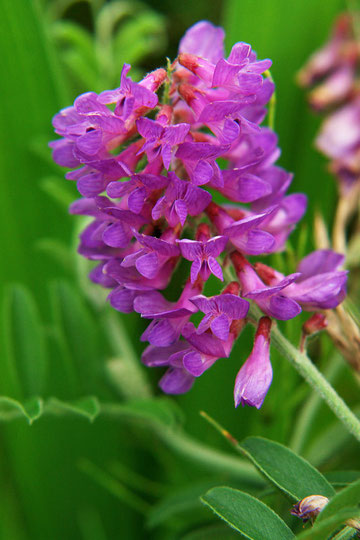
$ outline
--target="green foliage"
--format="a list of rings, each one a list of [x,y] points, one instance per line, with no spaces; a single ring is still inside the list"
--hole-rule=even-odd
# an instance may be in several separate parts
[[[294,534],[280,518],[267,506],[257,499],[243,492],[227,487],[216,487],[207,492],[202,498],[203,503],[210,507],[217,515],[245,537],[251,540],[273,540],[277,538],[285,540],[295,538]]]
[[[299,419],[308,390],[274,350],[274,382],[262,410],[234,410],[231,391],[238,368],[249,352],[253,335],[251,329],[246,329],[232,356],[202,376],[190,394],[172,400],[156,396],[156,375],[139,365],[141,321],[105,309],[106,293],[88,282],[89,265],[75,254],[78,234],[84,223],[67,216],[67,205],[77,197],[74,184],[63,181],[63,173],[52,162],[47,144],[53,137],[50,118],[62,107],[68,106],[79,92],[90,90],[100,91],[117,86],[123,62],[135,64],[131,72],[135,78],[165,62],[164,55],[176,56],[177,42],[189,24],[210,16],[219,25],[217,14],[223,6],[229,45],[238,40],[251,42],[261,57],[271,57],[277,89],[275,128],[279,131],[283,165],[295,171],[294,190],[306,191],[310,197],[310,213],[290,255],[279,255],[279,267],[294,265],[311,243],[312,211],[318,204],[328,218],[332,215],[335,192],[322,158],[310,147],[318,122],[308,111],[303,95],[294,82],[295,71],[328,33],[331,20],[340,7],[340,0],[306,2],[230,0],[211,5],[201,0],[191,6],[172,2],[75,1],[71,0],[0,0],[2,71],[0,86],[3,106],[0,118],[1,142],[0,220],[3,260],[0,270],[1,321],[0,404],[0,494],[2,502],[0,537],[13,540],[58,539],[102,540],[116,538],[170,540],[231,539],[240,534],[218,520],[200,503],[199,495],[216,485],[228,484],[233,488],[214,488],[203,497],[209,505],[251,538],[260,526],[249,513],[270,521],[263,528],[276,538],[294,537],[281,518],[296,532],[302,525],[289,516],[290,502],[275,489],[266,487],[269,482],[294,498],[316,487],[328,493],[332,501],[313,527],[309,524],[300,538],[325,538],[357,511],[358,490],[358,449],[338,422],[320,405],[311,406],[310,423],[299,428]],[[327,483],[319,472],[283,446],[269,440],[256,447],[257,438],[246,439],[242,446],[253,463],[233,454],[197,414],[201,407],[217,415],[241,439],[249,435],[261,434],[286,444],[296,431],[302,454],[314,465],[324,467]],[[335,382],[357,412],[358,388],[341,366]],[[322,340],[315,343],[324,365],[328,360],[329,346]],[[353,531],[345,528],[336,539],[351,538]],[[330,486],[350,486],[334,496]],[[294,343],[299,338],[299,327],[292,329]],[[294,467],[303,473],[295,480]],[[266,476],[264,481],[253,464]]]
[[[276,442],[259,437],[251,437],[242,442],[240,447],[262,473],[277,487],[296,501],[300,500],[309,495],[316,494],[330,497],[334,495],[335,491],[327,480],[313,467],[309,463],[286,447]]]
[[[100,92],[106,88],[118,87],[120,74],[124,63],[135,65],[131,75],[136,79],[141,76],[143,70],[135,66],[141,66],[143,61],[165,50],[164,18],[140,2],[114,1],[96,7],[90,2],[94,30],[93,34],[77,23],[60,18],[77,0],[73,0],[64,4],[54,2],[57,6],[50,5],[49,16],[53,21],[50,27],[55,42],[57,46],[61,60],[70,83],[80,92],[91,90]]]

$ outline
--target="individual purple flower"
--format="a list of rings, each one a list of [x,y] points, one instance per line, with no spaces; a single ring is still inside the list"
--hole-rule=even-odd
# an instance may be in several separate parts
[[[145,152],[150,163],[160,156],[165,168],[168,170],[170,166],[174,147],[184,142],[190,129],[190,125],[186,123],[181,123],[174,125],[167,125],[169,120],[165,114],[160,114],[156,121],[143,117],[138,119],[136,124],[139,134],[145,139],[145,143],[139,151],[139,153]]]
[[[146,348],[141,358],[143,363],[149,367],[169,367],[159,382],[159,386],[165,393],[172,394],[182,394],[188,391],[192,386],[196,377],[188,372],[183,365],[183,360],[184,352],[189,350],[189,344],[184,341],[179,341],[167,347],[161,347],[150,345]]]
[[[211,194],[206,191],[180,179],[172,172],[168,173],[170,183],[163,196],[159,198],[152,210],[152,219],[157,220],[164,215],[170,227],[174,227],[179,223],[183,226],[188,215],[195,216],[202,213],[211,200]]]
[[[189,322],[183,327],[182,334],[190,346],[183,356],[183,365],[185,369],[195,377],[199,377],[219,359],[229,357],[231,352],[234,341],[243,327],[240,325],[232,325],[226,341],[220,339],[211,333],[207,332],[198,334],[193,323]]]
[[[179,248],[175,243],[177,235],[172,228],[164,231],[160,239],[149,235],[141,234],[133,229],[133,234],[139,245],[140,249],[136,250],[132,253],[124,257],[122,262],[122,266],[127,267],[135,266],[139,273],[143,276],[149,279],[155,278],[161,268],[170,258],[177,257],[181,254]]]
[[[298,273],[285,277],[275,285],[271,286],[266,286],[257,274],[249,262],[238,252],[231,253],[231,259],[234,265],[241,287],[241,295],[245,298],[253,299],[263,312],[270,316],[280,320],[288,320],[293,318],[301,312],[301,306],[293,299],[287,297],[284,291],[300,274]]]
[[[203,224],[199,226],[197,236],[199,240],[190,240],[186,239],[178,240],[181,252],[184,258],[190,261],[193,261],[191,267],[191,282],[194,283],[199,274],[205,282],[209,277],[211,273],[223,282],[223,275],[221,267],[216,259],[225,249],[228,239],[226,236],[218,236],[211,238],[208,225]]]
[[[232,321],[245,318],[249,309],[249,303],[238,296],[239,292],[239,284],[236,282],[231,282],[220,295],[207,298],[206,296],[200,295],[191,298],[190,301],[201,311],[205,314],[197,329],[197,333],[201,334],[210,329],[215,336],[223,341],[227,341],[229,334]]]
[[[134,302],[134,308],[142,317],[153,320],[143,334],[141,338],[142,341],[148,341],[153,345],[161,347],[168,346],[175,342],[179,337],[183,327],[188,322],[191,315],[198,310],[189,300],[193,296],[199,294],[202,290],[203,285],[200,279],[195,284],[187,283],[178,301],[174,303],[167,301],[158,291],[153,291],[137,296]]]
[[[144,207],[146,201],[154,191],[160,190],[167,186],[169,182],[168,178],[160,175],[148,174],[139,173],[131,176],[130,180],[121,182],[111,182],[107,187],[107,193],[110,198],[120,198],[127,195],[128,197],[127,202],[129,210],[136,214],[140,214]]]
[[[153,109],[158,104],[158,98],[154,91],[158,88],[165,78],[166,74],[165,70],[157,70],[148,76],[139,83],[134,82],[127,75],[132,66],[124,64],[121,75],[120,87],[114,90],[105,91],[100,94],[98,99],[99,103],[106,104],[116,104],[114,113],[120,117],[125,121],[129,121],[129,117],[133,122],[137,115],[143,114],[144,109]]]
[[[304,310],[311,311],[322,309],[332,309],[339,305],[345,297],[346,291],[347,272],[342,270],[336,270],[344,263],[344,256],[329,250],[317,250],[305,257],[299,264],[297,268],[298,275],[295,280],[282,289],[282,294],[288,298],[297,302]],[[257,263],[255,266],[257,271],[269,285],[277,287],[286,278],[281,274],[262,264]]]
[[[203,185],[208,183],[217,188],[224,185],[221,171],[216,161],[216,158],[222,156],[228,147],[216,145],[205,142],[185,142],[180,145],[176,153],[176,158],[180,158],[192,182],[196,185]]]
[[[254,346],[251,354],[238,373],[236,377],[234,389],[234,399],[236,408],[241,402],[242,406],[248,405],[259,409],[262,405],[272,381],[272,368],[270,360],[270,340],[271,320],[267,317],[262,317],[259,321],[255,337]]]

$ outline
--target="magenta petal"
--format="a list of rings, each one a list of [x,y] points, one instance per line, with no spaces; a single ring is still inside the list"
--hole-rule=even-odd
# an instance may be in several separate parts
[[[344,260],[344,255],[335,252],[331,250],[317,250],[304,257],[298,266],[297,271],[301,273],[302,275],[299,281],[300,281],[317,274],[321,274],[334,271],[343,264]]]
[[[275,295],[270,298],[269,307],[267,311],[268,314],[279,320],[288,320],[293,318],[301,312],[301,308],[297,302],[291,299],[281,295]]]
[[[254,229],[241,236],[231,238],[231,242],[237,247],[244,253],[251,255],[256,255],[271,252],[275,244],[275,240],[273,235],[265,231],[263,231],[256,229]]]
[[[97,154],[100,149],[102,141],[102,132],[99,130],[93,130],[83,135],[77,139],[76,145],[79,150],[85,154],[89,155],[93,155]]]
[[[264,343],[264,338],[260,336],[254,346],[253,352],[244,364],[238,373],[235,381],[234,394],[235,407],[237,407],[239,404],[253,406],[259,409],[262,405],[272,381],[272,369],[269,354],[269,346]]]
[[[100,194],[104,189],[104,178],[102,174],[95,171],[91,172],[91,173],[81,176],[77,183],[77,188],[81,195],[85,197],[93,197]]]
[[[136,213],[134,214],[139,214],[143,208],[146,195],[146,191],[145,188],[136,188],[130,195],[128,199],[128,206],[130,211]]]
[[[161,155],[165,169],[169,169],[171,162],[172,155],[171,146],[168,144],[163,144],[161,150]]]
[[[229,334],[230,326],[228,317],[224,314],[223,314],[219,316],[215,318],[214,318],[210,325],[212,331],[214,335],[223,341],[227,341]]]
[[[141,341],[149,341],[152,345],[162,347],[168,346],[174,343],[177,339],[179,334],[176,329],[176,326],[166,319],[159,319],[152,321],[141,337]]]
[[[211,179],[213,175],[213,169],[211,165],[207,162],[203,160],[199,161],[195,168],[193,175],[193,179],[196,185],[202,185],[208,183]]]
[[[149,313],[153,314],[167,310],[171,304],[164,298],[160,292],[156,291],[151,291],[151,292],[137,296],[134,302],[134,310],[139,313],[143,316],[145,316]]]
[[[178,241],[178,243],[180,247],[181,253],[185,259],[192,261],[193,261],[198,258],[201,257],[202,253],[202,248],[201,250],[202,245],[201,243],[196,241],[185,239]]]
[[[173,365],[173,359],[178,356],[182,357],[185,351],[189,350],[189,345],[182,341],[178,341],[173,344],[167,347],[158,347],[151,345],[148,346],[143,353],[141,359],[143,363],[147,366],[152,367],[158,367],[168,365]],[[181,361],[179,365],[182,365],[182,361]]]
[[[181,199],[175,201],[174,206],[177,215],[179,219],[182,226],[183,226],[186,220],[187,214],[188,213],[187,209],[187,205],[185,201]]]
[[[149,279],[153,278],[158,274],[159,270],[159,259],[157,253],[153,252],[146,254],[137,259],[135,264],[137,269],[140,274]]]
[[[121,312],[126,313],[130,313],[134,311],[133,305],[137,292],[132,290],[126,289],[122,287],[118,287],[109,294],[108,298],[112,307]]]
[[[170,367],[161,379],[159,383],[160,388],[166,393],[171,394],[182,394],[187,392],[192,386],[194,382],[194,377],[189,373],[183,369],[174,368]]]
[[[213,317],[213,315],[212,313],[208,313],[202,320],[198,326],[197,330],[197,334],[201,334],[205,332],[210,326],[211,321]]]
[[[220,265],[215,258],[210,256],[208,259],[208,265],[211,272],[214,275],[219,279],[222,281],[224,280],[222,270]]]
[[[205,355],[193,350],[184,355],[183,364],[186,370],[193,376],[198,377],[201,375],[209,368],[214,364],[217,359],[216,357]]]
[[[249,308],[249,302],[243,299],[232,294],[223,294],[216,297],[215,298],[216,305],[219,312],[225,313],[229,318],[233,319],[240,319],[245,318],[248,312]]]
[[[198,276],[201,269],[202,263],[200,259],[198,258],[196,258],[192,264],[191,266],[191,270],[190,274],[191,278],[191,283],[194,283],[196,280]]]
[[[222,28],[217,27],[206,21],[202,21],[189,28],[181,40],[179,46],[179,52],[194,54],[215,63],[221,59],[224,55],[223,43],[224,39],[224,32]]]
[[[204,250],[206,255],[210,255],[214,257],[216,257],[222,253],[222,252],[225,248],[228,240],[228,236],[217,236],[210,239],[210,240],[206,242]]]
[[[132,236],[130,229],[125,227],[120,223],[116,223],[108,226],[103,233],[102,238],[105,243],[109,246],[116,248],[122,248],[127,246]]]

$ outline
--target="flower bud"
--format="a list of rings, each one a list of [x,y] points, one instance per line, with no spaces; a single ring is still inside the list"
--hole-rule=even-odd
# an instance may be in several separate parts
[[[302,329],[305,336],[313,335],[314,334],[322,330],[327,327],[328,323],[327,319],[323,313],[315,313],[303,324]]]
[[[314,518],[319,514],[329,501],[329,498],[319,495],[311,495],[304,498],[294,505],[290,512],[291,514],[301,518],[304,522]]]
[[[272,321],[269,317],[262,317],[259,321],[257,330],[255,336],[253,351],[238,373],[235,381],[234,394],[235,408],[240,404],[253,406],[259,409],[262,405],[272,380],[272,367],[270,361],[270,333]]]

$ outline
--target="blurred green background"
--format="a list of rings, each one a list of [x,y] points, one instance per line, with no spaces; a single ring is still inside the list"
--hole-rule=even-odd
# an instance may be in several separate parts
[[[198,413],[205,409],[240,439],[250,434],[266,436],[289,444],[294,423],[310,392],[285,361],[273,353],[274,381],[262,410],[234,409],[232,393],[235,374],[251,349],[252,330],[248,329],[237,344],[231,358],[220,362],[198,380],[189,394],[163,402],[156,385],[159,373],[140,368],[141,345],[137,340],[143,325],[136,316],[122,316],[107,309],[104,294],[86,282],[87,264],[76,255],[76,238],[82,223],[67,214],[67,205],[77,196],[73,185],[63,179],[64,173],[52,163],[47,143],[54,137],[50,119],[61,108],[72,103],[77,94],[89,90],[101,91],[116,86],[123,62],[132,62],[134,78],[165,63],[165,57],[175,58],[179,39],[188,27],[203,18],[225,27],[227,48],[237,41],[248,41],[262,58],[272,58],[277,101],[275,126],[282,150],[281,165],[296,174],[291,191],[303,191],[309,196],[309,209],[303,225],[293,236],[289,260],[278,256],[278,265],[299,258],[299,250],[314,248],[311,235],[314,210],[319,208],[331,225],[336,195],[334,180],[326,173],[326,162],[312,146],[320,120],[308,110],[303,91],[296,86],[295,74],[313,50],[320,46],[328,36],[334,16],[346,8],[341,0],[237,0],[182,2],[151,0],[140,2],[52,0],[0,0],[1,99],[0,216],[2,241],[1,288],[1,348],[0,381],[1,395],[11,399],[0,398],[0,538],[11,540],[36,539],[81,539],[85,540],[185,538],[190,531],[215,522],[198,501],[198,495],[217,482],[256,489],[258,479],[231,469],[231,461],[215,469],[216,458],[206,453],[198,441],[220,452],[232,452]],[[322,405],[305,440],[296,441],[297,449],[319,466],[349,468],[356,463],[353,444]],[[336,385],[352,404],[356,399],[356,388],[346,367],[336,368]],[[314,346],[325,367],[331,346],[324,338]],[[217,524],[206,532],[207,538],[232,538],[232,534]],[[57,398],[43,416],[38,398]],[[299,324],[284,327],[289,336],[298,341]],[[339,445],[343,445],[346,464],[337,462]],[[132,400],[149,398],[144,406]],[[109,405],[98,410],[98,401]],[[32,425],[26,420],[41,416]]]

